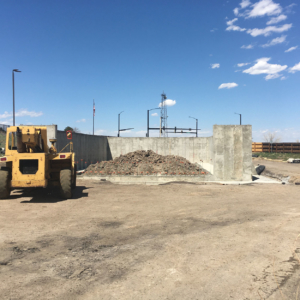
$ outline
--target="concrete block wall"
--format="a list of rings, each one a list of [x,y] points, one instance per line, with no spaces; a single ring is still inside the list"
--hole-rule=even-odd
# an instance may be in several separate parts
[[[213,131],[214,157],[214,176],[216,180],[233,181],[252,181],[252,125],[214,125]]]

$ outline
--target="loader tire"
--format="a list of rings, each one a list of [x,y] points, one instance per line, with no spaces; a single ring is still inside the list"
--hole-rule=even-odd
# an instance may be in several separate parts
[[[4,170],[0,170],[0,199],[5,199],[9,198],[10,192],[10,176],[9,171]]]
[[[62,199],[70,199],[72,196],[72,192],[71,188],[72,184],[71,170],[67,169],[65,169],[60,171],[60,194]]]
[[[75,163],[74,170],[74,176],[72,184],[72,189],[75,189],[76,187],[77,172],[77,166]]]

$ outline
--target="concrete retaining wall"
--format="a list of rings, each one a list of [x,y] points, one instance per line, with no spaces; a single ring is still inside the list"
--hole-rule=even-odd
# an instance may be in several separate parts
[[[235,181],[251,181],[252,177],[252,125],[214,125],[213,131],[214,157],[214,175],[216,180]]]
[[[108,137],[108,143],[110,151],[111,159],[113,159],[121,155],[138,150],[152,150],[158,154],[163,155],[176,155],[184,157],[193,163],[198,162],[201,160],[212,164],[213,137],[203,138],[150,138],[144,138]]]
[[[163,155],[176,155],[184,157],[194,163],[198,163],[214,175],[215,180],[226,181],[251,181],[252,154],[251,148],[252,144],[252,125],[213,125],[213,137],[201,138],[131,138],[96,136],[83,134],[73,133],[74,150],[76,154],[76,160],[79,161],[79,168],[85,167],[91,163],[99,161],[114,159],[120,155],[139,150],[152,150],[157,153]],[[69,142],[64,131],[57,131],[57,147],[59,152]]]

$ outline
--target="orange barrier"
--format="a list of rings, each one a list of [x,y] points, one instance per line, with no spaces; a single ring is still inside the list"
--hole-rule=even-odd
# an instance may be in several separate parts
[[[300,153],[300,143],[257,143],[253,142],[252,145],[252,152],[267,152],[272,153],[270,152],[279,153]]]

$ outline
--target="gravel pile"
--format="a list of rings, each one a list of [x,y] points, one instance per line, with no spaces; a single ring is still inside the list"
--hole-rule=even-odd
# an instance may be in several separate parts
[[[193,164],[183,157],[171,155],[164,156],[157,154],[151,150],[140,150],[128,153],[120,156],[111,161],[102,161],[102,162],[90,165],[86,170],[85,174],[112,175],[182,175],[204,175],[209,173],[198,164]]]

